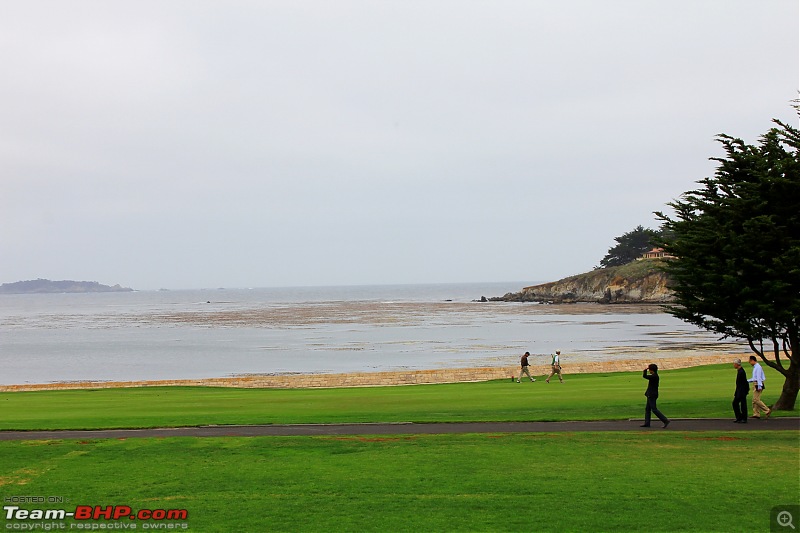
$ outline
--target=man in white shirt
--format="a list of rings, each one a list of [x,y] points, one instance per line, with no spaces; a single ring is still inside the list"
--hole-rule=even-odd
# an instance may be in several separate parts
[[[771,415],[771,411],[764,403],[761,399],[761,395],[764,388],[765,376],[763,369],[757,361],[755,356],[749,356],[749,362],[753,368],[752,378],[747,381],[753,382],[753,394],[752,401],[753,415],[751,418],[761,419],[760,413],[764,411],[766,420]]]
[[[560,363],[560,352],[558,349],[552,357],[551,366],[551,372],[547,379],[546,378],[546,383],[549,383],[552,377],[557,374],[560,382],[563,383],[562,371]]]

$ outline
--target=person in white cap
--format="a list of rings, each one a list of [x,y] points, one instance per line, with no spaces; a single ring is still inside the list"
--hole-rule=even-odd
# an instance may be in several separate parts
[[[551,373],[546,380],[546,383],[549,383],[553,375],[558,374],[559,380],[563,384],[562,371],[560,361],[560,352],[558,349],[552,357],[551,366]]]

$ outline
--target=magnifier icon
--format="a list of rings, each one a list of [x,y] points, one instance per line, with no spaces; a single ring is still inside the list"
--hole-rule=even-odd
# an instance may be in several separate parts
[[[793,518],[792,514],[788,511],[781,511],[777,516],[777,523],[782,527],[790,527],[794,530],[796,529],[793,523]]]

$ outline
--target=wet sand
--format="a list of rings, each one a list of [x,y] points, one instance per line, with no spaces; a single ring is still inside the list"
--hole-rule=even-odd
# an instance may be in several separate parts
[[[0,390],[30,390],[180,385],[191,386],[300,388],[396,385],[505,379],[516,373],[520,354],[530,350],[533,370],[539,376],[549,372],[549,353],[561,348],[565,373],[632,371],[654,362],[667,369],[727,361],[748,349],[739,342],[723,342],[666,315],[658,305],[557,304],[551,305],[456,301],[421,302],[377,301],[262,302],[232,298],[189,303],[132,305],[128,302],[83,307],[74,302],[64,309],[10,313],[1,324],[14,333],[9,353],[16,353],[5,370]]]
[[[136,381],[82,381],[0,386],[1,392],[50,390],[124,388],[129,387],[192,386],[250,388],[322,388],[384,386],[488,381],[498,379],[509,379],[519,373],[519,366],[507,367],[495,367],[347,373],[335,374],[254,374],[220,378]],[[625,360],[582,362],[562,364],[564,379],[569,380],[569,374],[623,372],[639,372],[654,359],[629,359]],[[657,360],[661,370],[666,370],[731,362],[735,356],[728,354],[702,355]],[[549,365],[531,365],[531,373],[535,376],[546,376],[550,370]],[[737,356],[745,358],[745,354]]]
[[[229,327],[304,326],[323,323],[328,324],[412,325],[439,315],[458,313],[466,317],[489,313],[493,316],[514,315],[594,315],[598,316],[618,314],[660,314],[664,312],[659,305],[606,305],[587,303],[541,305],[537,304],[512,305],[492,303],[464,302],[391,302],[357,301],[353,302],[323,302],[299,305],[288,305],[276,307],[228,310],[211,309],[205,310],[156,313],[144,315],[130,315],[129,320],[143,324],[156,323],[188,324],[199,326]]]

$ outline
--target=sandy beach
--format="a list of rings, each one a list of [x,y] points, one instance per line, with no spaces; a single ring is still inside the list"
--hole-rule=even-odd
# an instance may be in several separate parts
[[[507,367],[492,367],[470,368],[322,374],[254,374],[220,378],[128,381],[80,381],[0,386],[2,392],[120,388],[133,387],[192,386],[250,388],[324,388],[410,385],[484,381],[517,377],[519,366]],[[622,360],[567,363],[562,365],[564,379],[568,380],[570,374],[619,372],[638,372],[653,360],[637,359]],[[704,355],[657,360],[661,370],[668,370],[731,362],[736,356],[729,354]],[[531,365],[531,373],[535,376],[546,376],[550,370],[549,365]]]

